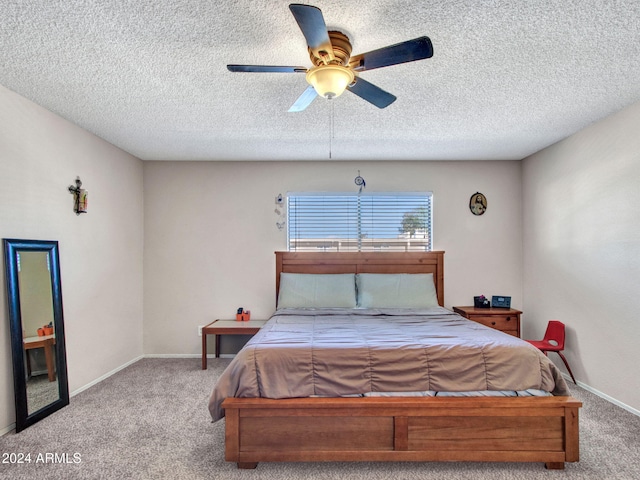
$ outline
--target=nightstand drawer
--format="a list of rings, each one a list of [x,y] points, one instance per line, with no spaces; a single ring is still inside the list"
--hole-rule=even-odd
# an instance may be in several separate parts
[[[490,327],[500,330],[504,331],[513,330],[517,331],[517,316],[499,316],[495,315],[491,316],[469,315],[469,319]]]
[[[471,306],[454,306],[453,311],[468,319],[517,337],[520,337],[520,316],[522,312],[518,310],[509,308],[478,308]]]

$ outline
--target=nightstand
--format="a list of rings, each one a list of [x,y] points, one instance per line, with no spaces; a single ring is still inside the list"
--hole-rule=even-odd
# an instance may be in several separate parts
[[[202,328],[202,369],[207,369],[207,334],[215,335],[215,356],[219,358],[220,352],[220,335],[255,335],[266,322],[266,320],[253,320],[247,321],[225,320],[217,319]]]
[[[468,319],[517,337],[520,337],[520,316],[522,312],[518,310],[509,308],[478,308],[471,306],[461,306],[457,307],[453,307],[453,311]]]

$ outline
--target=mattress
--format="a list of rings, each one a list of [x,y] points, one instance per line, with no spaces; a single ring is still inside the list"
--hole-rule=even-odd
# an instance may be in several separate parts
[[[222,401],[228,397],[286,398],[397,395],[516,395],[542,394],[568,395],[567,386],[559,371],[548,358],[528,342],[472,321],[441,307],[423,309],[280,309],[250,341],[243,347],[217,381],[209,400],[209,410],[214,421],[223,418]]]

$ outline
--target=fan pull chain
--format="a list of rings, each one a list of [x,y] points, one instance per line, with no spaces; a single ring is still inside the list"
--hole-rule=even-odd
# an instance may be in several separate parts
[[[334,103],[331,98],[330,100],[329,98],[330,108],[330,124],[329,145],[329,159],[332,159],[332,141],[334,134]]]

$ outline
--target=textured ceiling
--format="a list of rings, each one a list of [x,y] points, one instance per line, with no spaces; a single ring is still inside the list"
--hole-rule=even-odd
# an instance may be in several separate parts
[[[640,0],[453,0],[427,1],[405,0],[314,1],[331,29],[341,30],[351,38],[354,55],[427,34],[434,44],[434,58],[361,73],[363,78],[399,97],[396,102],[382,111],[349,92],[331,101],[318,98],[303,113],[286,112],[307,86],[303,74],[231,73],[225,68],[228,63],[311,66],[304,38],[285,1],[273,0],[46,0],[0,0],[0,83],[144,160],[324,160],[411,160],[521,159],[640,99]]]

